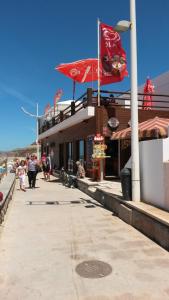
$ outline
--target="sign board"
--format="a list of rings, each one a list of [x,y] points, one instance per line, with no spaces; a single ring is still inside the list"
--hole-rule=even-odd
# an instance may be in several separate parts
[[[104,141],[104,137],[100,134],[96,134],[94,137],[94,142],[103,142]]]
[[[92,158],[94,159],[101,158],[105,158],[105,151],[107,148],[108,147],[104,144],[94,144],[93,149],[93,153]]]

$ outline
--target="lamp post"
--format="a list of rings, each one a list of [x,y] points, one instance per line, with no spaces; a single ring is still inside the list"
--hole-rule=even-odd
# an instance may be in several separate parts
[[[139,154],[139,150],[138,127],[138,104],[137,81],[137,49],[136,26],[136,15],[135,0],[130,0],[130,21],[119,21],[115,27],[113,28],[117,31],[122,32],[127,31],[130,27],[130,37],[131,69],[131,158],[132,180],[132,200],[135,201],[139,202],[140,200],[140,177]]]
[[[33,114],[27,111],[22,107],[21,108],[24,113],[30,116],[35,118],[36,120],[36,137],[37,153],[37,157],[38,161],[40,159],[39,152],[39,144],[38,140],[39,134],[39,118],[40,118],[44,115],[39,115],[38,112],[38,104],[37,102],[36,109],[36,114]]]

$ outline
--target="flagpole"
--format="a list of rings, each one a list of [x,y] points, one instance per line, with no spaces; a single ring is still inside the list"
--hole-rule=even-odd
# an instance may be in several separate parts
[[[37,136],[36,140],[37,146],[37,158],[39,162],[40,157],[39,152],[39,140],[38,142],[39,136],[39,119],[38,106],[38,102],[37,105],[36,118]]]
[[[75,97],[76,83],[75,80],[73,80],[73,99],[74,101]]]
[[[100,22],[99,17],[97,21],[97,25],[98,41],[98,105],[100,108]]]
[[[100,21],[98,17],[98,24],[97,22],[98,28],[97,27],[98,38],[98,107],[100,107]],[[100,159],[99,163],[100,165],[100,181],[103,181],[104,177],[104,159]],[[99,119],[100,117],[100,111],[99,113]],[[100,127],[99,130],[100,132]]]

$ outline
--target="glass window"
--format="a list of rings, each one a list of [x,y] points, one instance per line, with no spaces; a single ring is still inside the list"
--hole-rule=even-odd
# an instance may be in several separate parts
[[[73,153],[73,145],[70,141],[68,144],[68,158],[71,159],[72,159]]]
[[[82,164],[83,165],[84,164],[84,160],[85,148],[84,140],[80,140],[79,143],[79,160]]]
[[[79,143],[79,159],[84,159],[84,140],[80,140]]]
[[[68,170],[69,172],[73,172],[73,144],[74,143],[70,142],[68,144]]]

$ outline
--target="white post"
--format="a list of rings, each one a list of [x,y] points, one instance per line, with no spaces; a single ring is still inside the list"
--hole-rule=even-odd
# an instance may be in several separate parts
[[[103,181],[104,177],[104,159],[100,159],[100,181]]]
[[[98,106],[100,106],[100,21],[98,18],[97,26],[98,42]]]
[[[38,143],[39,135],[39,124],[38,109],[38,102],[37,104],[37,109],[36,118],[37,132],[36,136],[37,150],[37,159],[39,160],[40,159],[39,156],[39,141]]]
[[[130,37],[131,59],[131,144],[132,176],[132,200],[135,201],[140,201],[140,177],[139,156],[139,149],[138,128],[138,111],[137,78],[137,50],[136,29],[136,15],[135,0],[130,0],[130,13],[131,29],[130,33],[131,39]]]
[[[36,118],[36,139],[37,157],[38,161],[40,159],[39,146],[38,140],[39,136],[39,119],[42,117],[44,117],[44,115],[38,115],[38,102],[37,105],[36,114],[33,114],[27,111],[22,107],[21,108],[24,113],[32,117]]]

